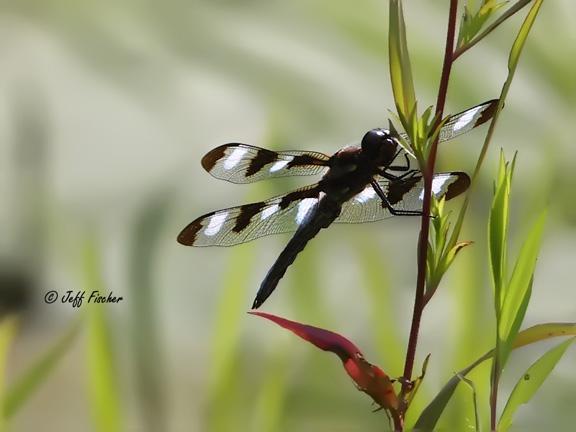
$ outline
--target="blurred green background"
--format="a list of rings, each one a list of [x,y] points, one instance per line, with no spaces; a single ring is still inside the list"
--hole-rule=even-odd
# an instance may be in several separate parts
[[[0,2],[0,297],[2,313],[20,312],[19,326],[8,352],[5,383],[8,387],[80,321],[80,331],[33,396],[21,406],[9,425],[13,431],[112,430],[147,431],[383,431],[387,423],[382,413],[372,413],[368,397],[355,390],[336,358],[318,351],[268,322],[245,314],[263,276],[289,237],[279,236],[232,248],[192,249],[176,244],[176,234],[192,219],[211,210],[272,196],[310,179],[280,180],[240,187],[213,179],[199,166],[202,155],[215,146],[233,141],[280,149],[310,149],[330,153],[361,138],[365,130],[386,125],[392,102],[387,61],[387,1],[336,2],[324,0],[262,1],[24,0]],[[424,315],[416,367],[432,352],[427,378],[414,408],[422,407],[449,377],[492,346],[494,324],[486,247],[486,223],[499,146],[509,158],[519,152],[513,188],[512,234],[517,246],[541,205],[549,205],[550,215],[525,326],[543,322],[576,320],[576,281],[571,271],[576,261],[576,139],[576,4],[567,0],[545,3],[527,44],[466,222],[464,236],[476,243],[461,254]],[[335,226],[320,234],[301,255],[264,307],[266,311],[340,332],[356,342],[368,358],[394,377],[401,374],[413,300],[418,222],[408,217],[362,226]],[[522,18],[517,16],[456,62],[446,112],[457,112],[497,96],[505,76],[508,51]],[[439,77],[448,3],[419,1],[405,4],[408,36],[420,107],[434,104]],[[519,411],[516,430],[567,430],[576,420],[576,352],[571,349],[531,403]],[[473,170],[485,128],[441,147],[439,169]],[[94,308],[44,303],[45,291],[109,290],[124,301]],[[461,386],[441,423],[452,430],[464,430],[474,425],[470,391]],[[543,344],[515,352],[504,376],[502,403],[519,375],[546,348]],[[473,375],[486,419],[488,366]]]

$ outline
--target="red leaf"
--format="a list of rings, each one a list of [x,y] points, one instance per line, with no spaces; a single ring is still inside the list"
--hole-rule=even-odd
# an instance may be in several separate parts
[[[370,395],[376,403],[385,409],[396,411],[398,407],[398,400],[390,379],[381,369],[365,360],[362,353],[351,341],[340,335],[331,331],[285,319],[271,314],[256,311],[252,311],[248,313],[266,318],[291,331],[303,339],[323,350],[335,353],[342,361],[346,371],[356,384],[358,389]]]

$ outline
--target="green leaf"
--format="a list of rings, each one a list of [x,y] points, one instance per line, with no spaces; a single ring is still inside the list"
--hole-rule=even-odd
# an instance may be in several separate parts
[[[546,218],[546,211],[543,211],[538,218],[531,229],[521,250],[506,290],[500,315],[500,321],[498,330],[500,339],[504,342],[503,352],[507,353],[518,329],[521,325],[530,296],[531,281],[533,276],[539,251]],[[504,365],[505,357],[501,360]]]
[[[422,430],[433,430],[461,380],[457,375],[465,376],[479,365],[493,356],[494,350],[491,350],[452,377],[424,410],[423,410],[415,424],[413,429]],[[518,333],[513,344],[513,349],[519,348],[528,345],[554,337],[565,336],[576,336],[576,323],[548,323],[533,326]]]
[[[453,58],[455,59],[471,48],[487,36],[503,23],[532,1],[533,0],[519,0],[514,5],[509,8],[479,34],[479,30],[484,26],[488,14],[491,15],[507,3],[506,1],[491,6],[492,10],[487,12],[480,10],[475,16],[469,11],[472,7],[468,5],[464,13],[459,35],[457,47],[454,53]]]
[[[506,275],[506,258],[507,232],[509,216],[509,199],[512,173],[504,158],[503,151],[500,156],[499,168],[496,185],[488,222],[490,263],[495,293],[495,303],[496,315],[498,318],[501,309],[502,299]]]
[[[467,43],[478,34],[485,24],[494,14],[497,11],[507,3],[503,2],[498,3],[494,0],[484,0],[476,12],[472,12],[473,6],[472,2],[469,1],[465,6],[458,37],[458,41],[457,46],[460,47]]]
[[[569,346],[573,343],[576,338],[570,338],[546,352],[545,354],[532,364],[518,381],[509,398],[502,414],[498,426],[498,430],[505,432],[510,426],[514,415],[519,406],[528,402],[540,387],[562,357]]]
[[[474,407],[475,425],[474,430],[477,432],[481,431],[479,420],[477,397],[476,388],[473,381],[460,374],[455,375],[470,388],[472,392],[473,406]]]
[[[80,330],[82,321],[78,319],[73,322],[62,336],[42,355],[37,358],[18,378],[5,394],[3,401],[3,415],[4,419],[10,419],[33,394],[39,387],[50,375],[59,362],[72,346]]]
[[[413,112],[416,101],[406,36],[406,31],[403,13],[402,2],[399,0],[390,0],[389,17],[389,61],[391,81],[395,101],[398,112],[406,131],[409,132],[409,128],[405,120],[409,118]]]
[[[522,51],[525,44],[525,42],[534,22],[541,6],[543,0],[536,0],[532,6],[522,25],[516,38],[514,42],[509,56],[508,67],[510,72],[514,71],[516,68]]]
[[[95,303],[88,303],[87,308],[87,314],[88,334],[87,341],[88,391],[95,431],[113,432],[122,430],[121,423],[121,409],[118,385],[118,378],[115,368],[110,328],[107,318],[105,304]],[[106,295],[106,289],[101,277],[100,251],[94,239],[90,238],[85,244],[83,254],[84,283],[87,293],[98,291],[100,295]]]

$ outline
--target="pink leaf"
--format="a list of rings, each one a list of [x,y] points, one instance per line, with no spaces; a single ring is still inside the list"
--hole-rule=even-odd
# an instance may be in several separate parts
[[[367,362],[358,348],[348,339],[331,331],[285,319],[268,313],[252,311],[248,313],[268,319],[289,330],[322,350],[335,353],[342,361],[346,371],[356,384],[358,389],[370,395],[375,402],[383,408],[395,412],[398,407],[398,400],[390,379],[380,368]]]

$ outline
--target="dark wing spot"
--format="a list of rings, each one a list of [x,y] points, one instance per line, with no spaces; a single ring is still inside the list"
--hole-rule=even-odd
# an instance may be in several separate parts
[[[277,160],[277,153],[269,150],[263,149],[258,149],[256,157],[252,159],[248,168],[246,172],[246,178],[259,172],[264,166]]]
[[[445,200],[449,200],[461,194],[467,190],[470,185],[470,179],[468,175],[462,171],[458,173],[453,173],[453,175],[457,175],[459,177],[455,181],[448,186],[445,196]]]
[[[248,226],[253,216],[259,213],[264,206],[265,208],[265,203],[260,202],[258,203],[248,204],[241,207],[239,215],[236,220],[236,223],[233,229],[234,233],[239,233]]]
[[[291,192],[283,196],[278,205],[282,209],[286,209],[291,203],[301,199],[310,198],[317,198],[319,193],[318,188],[314,187],[309,189],[302,189]]]
[[[478,119],[474,127],[478,126],[486,122],[491,119],[494,115],[495,114],[498,103],[498,99],[494,99],[485,103],[490,105],[483,111],[482,111],[481,115]]]
[[[326,161],[319,160],[317,157],[311,155],[305,154],[295,156],[288,164],[286,168],[291,168],[300,166],[319,165],[326,165]]]
[[[215,212],[211,212],[198,218],[192,222],[181,231],[177,238],[177,240],[180,244],[188,246],[193,246],[196,240],[197,234],[203,227],[203,222],[207,219],[211,217]]]
[[[209,152],[202,158],[201,163],[204,169],[208,172],[212,170],[218,161],[222,159],[225,155],[226,149],[233,144],[226,144],[215,148]]]
[[[304,198],[304,196],[301,192],[295,191],[287,194],[283,197],[282,198],[279,204],[280,209],[285,209],[293,202],[300,199]]]
[[[396,204],[402,200],[406,194],[410,192],[413,188],[415,184],[421,180],[421,176],[416,176],[403,180],[389,182],[387,193],[387,198],[390,204],[392,205]]]

